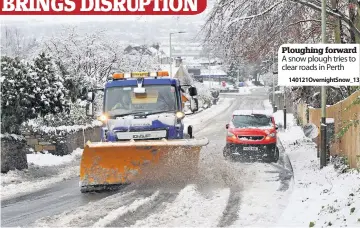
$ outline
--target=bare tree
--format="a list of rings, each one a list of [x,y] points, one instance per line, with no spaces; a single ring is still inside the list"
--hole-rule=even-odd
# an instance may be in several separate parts
[[[35,49],[39,48],[39,44],[37,40],[26,35],[20,31],[20,29],[13,27],[5,26],[1,28],[2,37],[1,35],[1,55],[6,56],[13,57],[17,57],[25,59],[29,59],[31,58],[36,56],[34,55],[33,54]]]

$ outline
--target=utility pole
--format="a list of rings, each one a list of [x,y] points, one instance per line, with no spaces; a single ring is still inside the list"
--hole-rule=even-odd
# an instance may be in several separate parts
[[[286,114],[287,116],[286,103],[286,88],[284,85],[284,89],[283,94],[284,92],[283,101],[283,107],[284,123],[284,129],[286,129],[287,125],[286,127],[287,123],[286,125],[287,121],[287,120],[286,116],[287,118]]]
[[[170,68],[170,77],[172,77],[172,35],[175,34],[182,34],[187,32],[182,31],[178,31],[180,32],[169,33],[169,50],[170,64],[169,62]]]
[[[236,86],[237,88],[239,85],[240,71],[240,66],[237,73],[237,77]]]
[[[173,33],[170,33],[169,36],[170,40],[169,38],[169,47],[170,49],[169,52],[170,50],[169,55],[170,70],[170,77],[172,77],[172,42],[171,37]]]
[[[321,133],[321,137],[320,148],[321,152],[320,157],[320,169],[326,166],[327,161],[326,134],[326,99],[327,101],[326,94],[326,87],[322,85],[321,90],[321,125],[320,129]],[[321,19],[322,33],[322,43],[325,44],[327,43],[326,36],[326,0],[322,0],[322,15]]]
[[[277,74],[274,74],[275,69],[274,65],[272,65],[270,65],[270,70],[271,70],[270,72],[273,72],[273,78],[272,76],[273,80],[273,112],[275,113],[277,111],[277,107],[275,101],[275,75]],[[271,53],[272,55],[272,64],[274,64],[275,60],[275,52]],[[272,66],[272,71],[271,68],[271,66]],[[277,68],[276,71],[277,73]]]
[[[211,76],[210,69],[210,52],[209,50],[208,57],[208,69],[209,79],[210,85],[210,89],[212,89],[213,80]]]

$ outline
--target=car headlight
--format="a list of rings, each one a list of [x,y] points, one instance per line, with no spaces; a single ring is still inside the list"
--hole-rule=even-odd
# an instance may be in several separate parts
[[[236,139],[235,133],[234,135],[232,132],[228,131],[227,133],[227,137],[232,137],[230,138]]]
[[[269,133],[268,137],[275,138],[276,137],[276,133],[274,132],[270,134]]]

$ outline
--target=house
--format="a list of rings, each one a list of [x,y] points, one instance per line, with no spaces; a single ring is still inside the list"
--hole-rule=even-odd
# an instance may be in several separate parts
[[[148,46],[144,45],[138,46],[134,46],[131,45],[127,46],[124,50],[125,54],[128,54],[141,53],[145,55],[149,55],[152,56],[153,54],[151,50],[150,50]]]
[[[227,73],[220,68],[218,67],[210,67],[210,69],[201,69],[200,71],[200,75],[194,75],[194,78],[200,81],[217,81],[219,82],[228,80],[228,76]]]
[[[181,84],[192,84],[193,80],[192,76],[188,71],[188,70],[187,66],[183,64],[182,59],[181,57],[177,57],[175,60],[175,63],[173,64],[170,72],[170,65],[168,64],[163,65],[165,64],[160,65],[161,70],[167,71],[170,73],[171,71],[171,75],[169,75],[173,78],[177,78],[180,80]]]

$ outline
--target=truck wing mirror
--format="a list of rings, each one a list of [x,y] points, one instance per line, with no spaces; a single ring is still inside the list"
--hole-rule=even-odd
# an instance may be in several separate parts
[[[94,101],[95,97],[95,93],[93,92],[88,92],[87,95],[87,101],[92,102]]]
[[[94,108],[93,103],[87,103],[86,106],[86,115],[90,117],[93,117],[94,115]]]
[[[198,111],[199,107],[198,109],[198,99],[194,98],[191,98],[190,103],[190,109],[193,113]]]
[[[192,96],[197,96],[198,92],[197,94],[197,90],[196,87],[191,86],[188,90],[189,91],[189,95]]]

